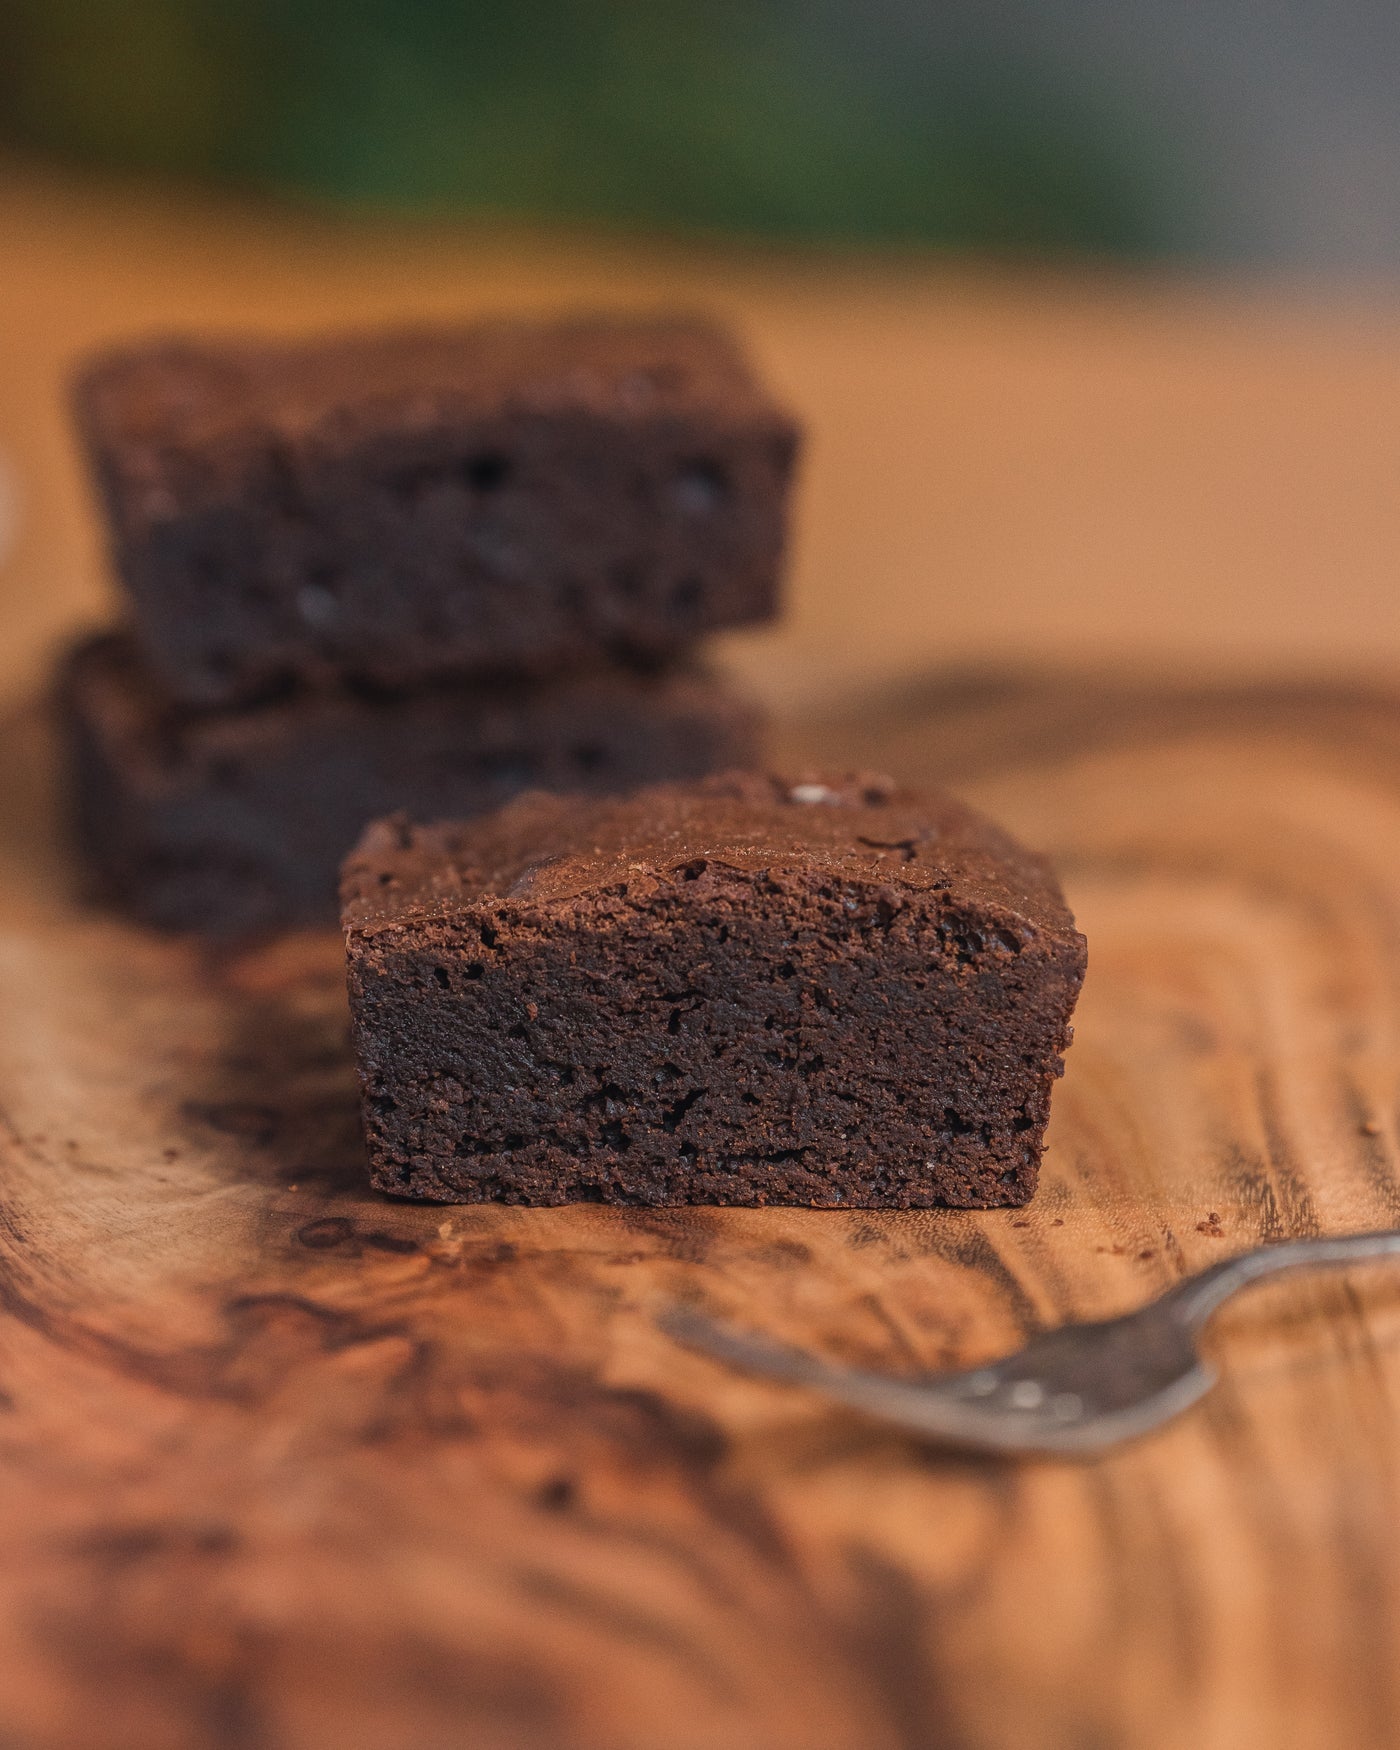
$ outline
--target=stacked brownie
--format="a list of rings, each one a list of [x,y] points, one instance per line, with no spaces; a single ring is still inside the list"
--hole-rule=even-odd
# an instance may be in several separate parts
[[[104,889],[150,923],[224,934],[333,918],[336,866],[368,819],[399,809],[421,819],[472,816],[534,786],[606,794],[752,762],[758,718],[695,662],[698,638],[774,616],[796,433],[724,334],[698,321],[576,320],[374,335],[292,346],[161,343],[107,356],[88,368],[77,388],[78,421],[99,485],[130,620],[69,654],[59,690],[75,768],[79,834]]]

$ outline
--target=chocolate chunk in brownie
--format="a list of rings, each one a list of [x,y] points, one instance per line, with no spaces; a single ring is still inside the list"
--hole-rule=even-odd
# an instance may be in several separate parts
[[[114,556],[146,655],[171,693],[196,705],[247,699],[280,682],[348,675],[399,686],[441,673],[539,675],[612,657],[668,657],[702,632],[768,620],[774,613],[796,427],[760,389],[735,344],[721,331],[695,320],[577,320],[365,335],[297,345],[166,341],[107,356],[90,365],[76,388],[79,423],[109,516]]]
[[[945,795],[905,793],[878,779],[783,780],[730,774],[697,784],[660,786],[615,803],[532,794],[475,823],[417,826],[390,820],[371,827],[347,863],[342,887],[352,1015],[373,1181],[386,1192],[445,1201],[873,1207],[1022,1204],[1034,1190],[1049,1106],[1085,964],[1085,948],[1048,866],[988,821]]]
[[[172,705],[145,671],[128,637],[101,635],[71,653],[60,686],[64,724],[71,744],[78,834],[102,891],[154,926],[226,934],[335,920],[338,865],[369,820],[400,807],[428,818],[466,815],[494,807],[530,785],[598,792],[622,790],[667,776],[694,776],[755,757],[758,712],[700,671],[581,673],[557,683],[462,684],[393,695],[336,689],[299,692],[276,702],[234,710],[198,711]]]

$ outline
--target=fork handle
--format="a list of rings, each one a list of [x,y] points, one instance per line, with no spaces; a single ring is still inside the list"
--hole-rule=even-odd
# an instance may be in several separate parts
[[[1224,1302],[1251,1285],[1272,1275],[1303,1268],[1344,1266],[1365,1259],[1400,1253],[1400,1230],[1385,1230],[1334,1237],[1283,1241],[1261,1247],[1213,1265],[1184,1281],[1161,1298],[1190,1330],[1198,1332]]]

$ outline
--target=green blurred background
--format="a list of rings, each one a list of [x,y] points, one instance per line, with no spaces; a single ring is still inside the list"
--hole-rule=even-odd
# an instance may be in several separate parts
[[[684,4],[684,0],[521,0],[497,6],[418,0],[7,0],[0,28],[0,137],[51,154],[356,206],[578,219],[627,227],[1145,255],[1182,242],[1151,154],[1122,121],[972,32],[949,44],[848,9],[777,3]]]
[[[1400,261],[1400,5],[1378,0],[857,0],[513,0],[0,0],[0,147],[356,209],[573,220],[628,229],[1136,258],[1176,257],[1392,273]]]

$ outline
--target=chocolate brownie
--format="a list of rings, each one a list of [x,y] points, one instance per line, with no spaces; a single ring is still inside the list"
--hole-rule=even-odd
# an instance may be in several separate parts
[[[779,1204],[850,1207],[988,1206],[1023,1203],[1034,1190],[1050,1100],[1085,964],[1085,947],[1046,863],[950,797],[904,793],[879,778],[783,780],[732,774],[694,785],[659,786],[614,803],[531,794],[472,824],[376,823],[347,863],[342,887],[353,1029],[373,1179],[383,1191],[445,1201]]]
[[[422,690],[403,697],[334,690],[303,691],[276,703],[212,713],[172,706],[144,669],[128,637],[106,634],[75,650],[65,665],[61,687],[64,720],[72,744],[78,833],[103,891],[155,926],[233,934],[302,922],[335,922],[337,867],[369,819],[400,807],[428,816],[465,815],[495,806],[532,784],[589,791],[620,790],[666,776],[693,776],[754,757],[758,714],[700,671],[643,675],[617,670],[580,674],[555,684],[471,684]]]
[[[295,345],[165,340],[111,355],[92,363],[77,386],[78,420],[108,512],[116,567],[129,594],[142,647],[168,689],[188,703],[229,703],[281,682],[347,675],[399,686],[444,673],[540,675],[614,656],[661,659],[704,632],[773,617],[796,430],[762,391],[726,334],[695,320],[576,320],[364,335]]]

